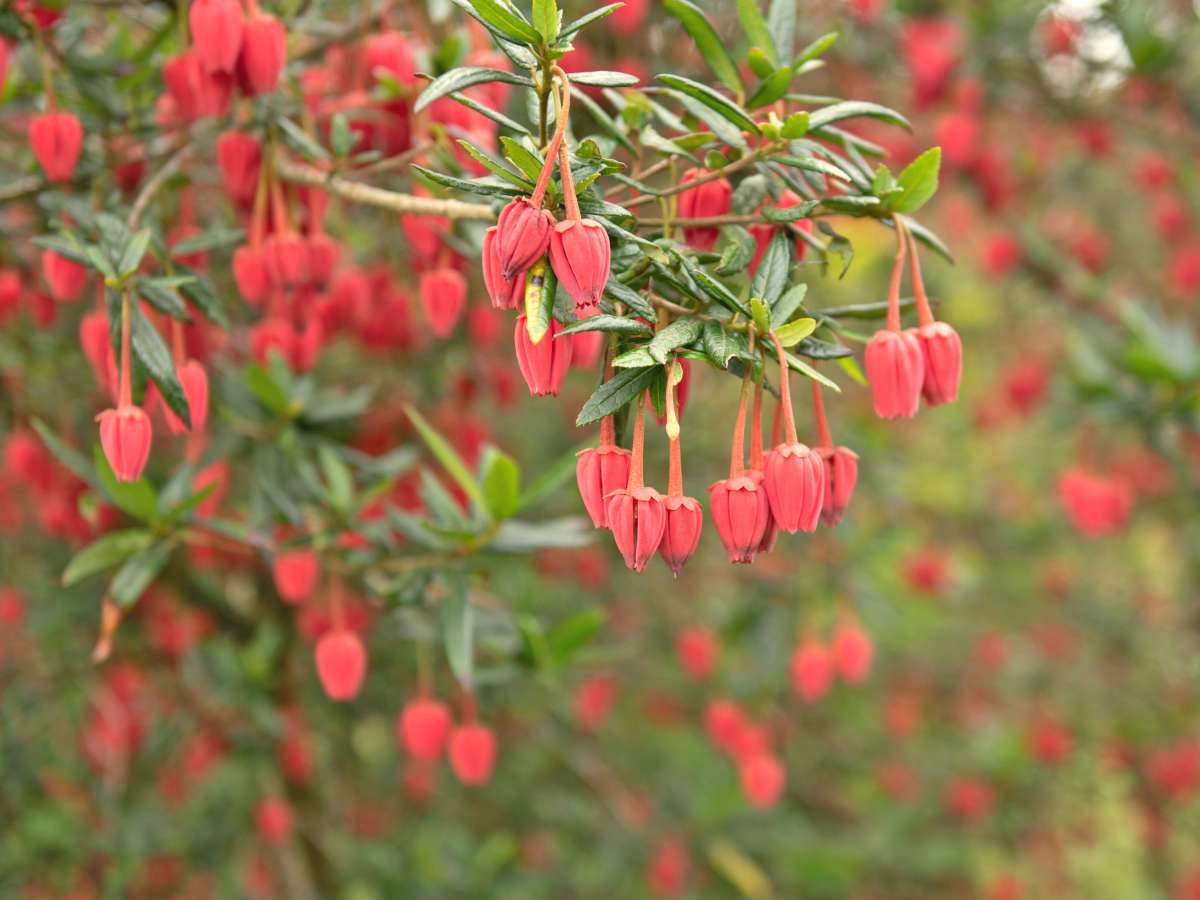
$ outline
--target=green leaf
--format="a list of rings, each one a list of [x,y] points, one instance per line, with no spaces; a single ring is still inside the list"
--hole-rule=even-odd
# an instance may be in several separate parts
[[[637,398],[661,372],[659,366],[620,370],[610,379],[599,386],[584,405],[577,416],[576,425],[580,427],[598,421],[605,416],[613,414],[632,400]]]
[[[510,137],[502,136],[500,140],[505,156],[532,182],[536,182],[540,174],[544,161],[521,142]]]
[[[755,239],[746,228],[735,226],[723,226],[722,233],[727,239],[724,249],[715,270],[717,274],[727,276],[736,274],[747,270],[754,257],[757,245]]]
[[[303,157],[311,161],[330,161],[330,155],[327,150],[316,141],[305,131],[286,117],[280,116],[274,121],[289,148]]]
[[[157,330],[143,314],[138,304],[130,302],[131,336],[131,349],[157,387],[171,411],[190,429],[191,417],[187,398],[178,379],[170,353]]]
[[[639,152],[619,125],[602,107],[585,92],[572,86],[571,94],[574,101],[585,107],[601,129],[628,150],[635,155]]]
[[[705,105],[740,129],[755,135],[759,134],[758,126],[746,111],[735,102],[706,85],[677,75],[663,74],[657,76],[657,80]],[[684,0],[667,0],[667,2],[684,2]]]
[[[742,349],[736,336],[727,331],[719,321],[709,320],[704,323],[704,329],[702,337],[705,354],[721,369],[728,369],[729,359],[740,354]]]
[[[98,484],[94,470],[83,455],[61,442],[58,438],[42,420],[35,418],[30,422],[33,428],[52,455],[75,475],[83,481],[95,487]]]
[[[767,78],[777,67],[777,62],[767,56],[762,50],[757,47],[751,47],[747,55],[747,62],[752,72],[760,79]]]
[[[631,318],[606,314],[596,314],[591,316],[581,319],[557,332],[556,338],[573,334],[593,331],[627,333],[649,336],[653,333],[652,329],[643,322]]]
[[[845,181],[851,180],[850,175],[840,167],[824,160],[814,157],[806,157],[791,155],[777,156],[776,161],[789,167],[824,174]]]
[[[156,520],[158,515],[158,504],[155,490],[144,477],[135,482],[122,482],[117,479],[99,444],[95,444],[94,461],[95,470],[105,491],[116,505],[124,511],[137,519],[151,522]]]
[[[796,352],[811,359],[819,360],[840,359],[853,355],[853,350],[845,346],[811,337],[805,337],[796,347]]]
[[[174,290],[161,284],[158,279],[138,278],[135,284],[136,293],[160,312],[182,322],[190,323],[192,319],[185,305]]]
[[[553,663],[560,666],[568,662],[573,655],[595,637],[607,620],[607,615],[603,608],[594,607],[579,612],[553,627],[545,637],[545,642],[548,647]]]
[[[808,284],[800,283],[787,290],[772,307],[770,325],[771,329],[777,329],[789,320],[792,316],[801,306],[808,290]]]
[[[802,111],[790,115],[785,121],[781,133],[782,137],[789,140],[794,140],[803,137],[807,132],[809,128],[809,115],[807,111]]]
[[[135,553],[148,547],[153,540],[153,534],[145,529],[125,529],[112,532],[100,538],[78,552],[68,563],[61,576],[61,582],[64,587],[69,587],[93,575],[103,571],[123,561]]]
[[[762,298],[772,308],[782,294],[787,284],[793,260],[794,242],[786,231],[780,230],[773,235],[763,255],[751,286],[751,295]]]
[[[245,382],[247,387],[255,397],[269,410],[283,416],[289,415],[291,410],[291,401],[287,392],[271,375],[266,369],[256,364],[252,364],[246,369]]]
[[[143,550],[128,558],[115,575],[109,587],[109,595],[122,607],[129,608],[137,601],[166,565],[175,546],[171,541],[162,541]]]
[[[524,193],[518,187],[458,178],[451,176],[414,164],[410,168],[433,183],[450,188],[493,198],[510,199]]]
[[[776,336],[784,347],[792,347],[798,344],[814,332],[818,324],[814,318],[802,318],[779,327],[775,332]]]
[[[656,315],[653,305],[642,295],[615,278],[610,277],[605,285],[604,292],[610,299],[624,304],[629,311],[649,320],[653,320]]]
[[[318,451],[318,458],[323,474],[327,496],[334,509],[344,514],[352,508],[354,501],[354,481],[352,473],[346,463],[330,445],[321,445]]]
[[[913,219],[905,217],[905,225],[914,237],[936,252],[949,262],[953,263],[954,259],[947,245],[935,232]]]
[[[212,323],[222,329],[228,330],[229,322],[222,305],[208,279],[185,267],[175,266],[178,270],[193,277],[178,286],[178,290],[190,304]]]
[[[838,40],[839,36],[838,32],[830,32],[818,38],[805,47],[793,61],[792,66],[797,69],[807,62],[820,56]]]
[[[542,468],[535,479],[522,494],[519,504],[519,510],[523,511],[535,505],[548,497],[553,495],[575,475],[578,452],[585,448],[581,447],[562,454],[557,460]],[[589,442],[586,446],[592,446]]]
[[[532,190],[533,184],[520,175],[513,172],[468,140],[464,139],[458,139],[458,143],[468,155],[474,159],[495,175],[525,190]]]
[[[622,3],[612,3],[588,13],[564,27],[560,31],[558,37],[560,41],[568,39],[581,29],[597,21],[604,19],[626,4]]]
[[[515,515],[521,505],[520,470],[515,460],[507,454],[493,447],[487,447],[482,462],[482,486],[488,509],[494,521],[501,521]]]
[[[633,74],[615,71],[589,71],[589,72],[570,73],[570,80],[572,84],[600,87],[627,87],[639,84],[639,78]]]
[[[686,0],[664,0],[664,6],[668,12],[678,19],[695,42],[699,53],[719,79],[734,91],[740,94],[743,90],[743,85],[736,65],[722,41],[705,15],[699,8]]]
[[[900,213],[910,214],[917,211],[933,197],[938,188],[941,151],[939,147],[933,147],[923,153],[905,168],[896,179],[896,184],[903,192],[891,196],[889,200],[891,209]]]
[[[419,112],[435,101],[440,98],[476,85],[486,83],[501,82],[528,87],[534,86],[532,80],[526,76],[503,70],[484,67],[460,67],[445,73],[428,84],[414,104],[414,112]]]
[[[501,0],[470,0],[470,4],[483,22],[515,42],[538,45],[542,42],[542,36],[514,9]]]
[[[117,268],[119,277],[126,278],[136,273],[147,250],[152,237],[152,232],[148,229],[142,229],[133,235],[124,250]]]
[[[746,106],[750,109],[756,109],[771,105],[786,94],[794,75],[794,70],[790,67],[784,67],[776,70],[761,82],[746,102]]]
[[[768,306],[765,301],[757,297],[750,299],[750,308],[753,322],[756,328],[762,333],[767,332],[770,328],[770,311]]]
[[[869,383],[853,355],[853,353],[837,360],[839,365],[856,383],[865,388]]]
[[[725,285],[701,269],[695,269],[690,273],[702,290],[712,298],[723,305],[732,312],[739,312],[750,318],[750,311],[735,294],[730,291]]]
[[[531,9],[533,24],[547,44],[553,43],[558,36],[560,21],[560,15],[555,0],[533,0]]]
[[[466,587],[458,578],[452,580],[450,595],[442,601],[441,615],[444,649],[451,669],[455,677],[464,688],[470,688],[474,679],[474,609],[467,596]]]
[[[72,232],[67,231],[60,235],[46,235],[35,237],[32,242],[36,245],[51,250],[60,256],[81,265],[91,265],[91,261],[77,236]]]
[[[205,231],[195,236],[175,244],[171,248],[171,256],[175,259],[188,255],[234,245],[243,241],[246,236],[245,230],[238,228],[227,228],[217,227]]]
[[[650,354],[647,345],[642,345],[626,351],[613,359],[612,363],[613,369],[637,369],[655,366],[656,362]]]
[[[781,58],[789,57],[795,42],[795,34],[797,3],[793,0],[771,0],[767,17],[768,25],[777,51]]]
[[[698,338],[702,330],[702,322],[698,319],[690,317],[675,320],[657,332],[647,348],[651,357],[659,364],[665,364],[671,351],[679,347],[685,346]]]
[[[865,101],[840,101],[813,111],[809,113],[809,131],[821,129],[835,122],[850,118],[866,117],[875,118],[895,124],[911,131],[911,124],[901,113],[879,104]]]
[[[812,379],[833,390],[840,392],[840,387],[834,382],[793,354],[785,351],[785,357],[790,368]]]
[[[817,201],[806,201],[795,206],[783,207],[769,207],[762,210],[763,219],[774,224],[788,224],[810,217],[819,204]]]
[[[750,44],[763,52],[774,66],[778,66],[780,61],[769,27],[758,5],[758,0],[737,0],[737,10],[743,29]]]
[[[495,110],[461,93],[451,93],[450,98],[471,110],[488,118],[502,127],[523,135],[532,135],[527,127]]]
[[[405,410],[410,420],[433,455],[481,512],[487,510],[487,503],[482,491],[463,460],[453,448],[424,418],[411,404],[405,404]]]

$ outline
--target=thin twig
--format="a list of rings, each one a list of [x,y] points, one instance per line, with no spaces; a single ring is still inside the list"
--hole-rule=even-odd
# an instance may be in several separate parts
[[[0,202],[7,202],[38,191],[44,185],[41,176],[31,175],[16,180],[0,187]]]
[[[180,168],[191,152],[193,144],[189,142],[180,147],[144,185],[132,205],[127,221],[128,226],[132,230],[137,228],[149,204],[166,183]]]
[[[280,160],[277,171],[280,177],[287,181],[322,188],[348,200],[404,213],[483,221],[495,221],[496,215],[489,205],[456,200],[425,197],[399,193],[367,185],[326,174],[314,168]]]

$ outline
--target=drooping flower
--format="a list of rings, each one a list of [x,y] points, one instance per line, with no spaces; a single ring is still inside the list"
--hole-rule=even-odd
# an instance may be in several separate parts
[[[750,384],[748,378],[743,384],[733,435],[729,478],[714,483],[709,487],[710,512],[719,537],[726,549],[730,562],[737,564],[752,562],[762,543],[771,515],[769,501],[759,472],[744,469],[745,418]]]
[[[194,44],[200,62],[208,72],[234,73],[242,46],[243,34],[243,12],[239,0],[193,0],[189,14],[189,20]]]
[[[779,356],[780,368],[780,402],[785,432],[785,442],[778,445],[766,455],[763,483],[769,500],[772,517],[779,528],[791,534],[799,530],[810,532],[816,529],[824,502],[825,477],[824,464],[821,455],[798,440],[790,396],[788,365],[782,344],[773,336]]]
[[[680,428],[676,411],[676,387],[674,376],[678,362],[672,364],[668,381],[666,404],[667,431],[669,443],[669,477],[668,492],[664,501],[666,524],[659,550],[661,555],[676,577],[695,551],[703,528],[703,511],[697,499],[683,495],[683,480],[680,439]]]
[[[639,400],[635,419],[629,478],[626,487],[610,494],[606,500],[606,517],[608,525],[627,566],[640,573],[659,548],[666,528],[667,515],[663,496],[643,483],[644,414],[644,395]]]
[[[712,178],[714,173],[700,169],[690,169],[681,180],[681,186],[705,179],[710,179],[679,192],[677,199],[678,217],[685,219],[720,217],[730,211],[733,189],[727,178]],[[705,226],[683,228],[684,238],[689,245],[703,252],[711,251],[720,235],[720,228]]]
[[[436,761],[442,754],[453,724],[451,712],[446,704],[432,697],[419,697],[406,704],[397,722],[397,737],[402,747],[416,759],[424,761]]]
[[[601,423],[601,434],[599,447],[582,449],[578,454],[576,468],[577,484],[586,509],[595,528],[607,528],[606,497],[628,485],[631,456],[630,451],[616,445],[612,417],[605,417]]]
[[[448,267],[443,267],[421,275],[419,287],[422,306],[431,330],[436,338],[447,338],[452,334],[462,315],[466,301],[467,285],[466,280],[460,272]]]
[[[560,389],[570,365],[573,344],[568,340],[561,341],[554,339],[561,328],[555,320],[551,319],[548,330],[539,342],[534,343],[528,332],[526,316],[522,315],[517,318],[514,331],[515,350],[519,368],[532,396],[556,395]]]
[[[83,129],[78,117],[69,112],[52,111],[32,118],[29,125],[29,137],[32,150],[48,179],[53,182],[66,182],[72,177],[80,156],[83,138]]]
[[[818,433],[818,446],[816,450],[823,460],[825,476],[824,497],[821,513],[821,522],[834,527],[840,523],[852,497],[858,477],[858,455],[847,447],[834,446],[827,419],[820,385],[814,380],[812,384],[813,403]]]
[[[286,34],[285,29],[278,19],[255,10],[245,22],[243,28],[242,48],[238,64],[238,74],[246,92],[253,95],[268,93],[275,90],[287,59]]]
[[[476,722],[469,722],[454,729],[449,736],[449,756],[452,768],[459,781],[468,786],[479,786],[485,784],[490,779],[494,766],[496,754],[496,739],[490,728]]]
[[[367,667],[367,653],[361,639],[355,631],[342,627],[327,633],[318,641],[315,652],[318,673],[325,692],[334,701],[345,701],[353,699],[359,692]]]

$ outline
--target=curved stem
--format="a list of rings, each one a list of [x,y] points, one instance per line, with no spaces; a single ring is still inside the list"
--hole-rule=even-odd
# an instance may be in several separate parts
[[[560,67],[556,66],[551,69],[551,75],[560,80],[560,99],[556,106],[556,124],[555,131],[547,148],[542,169],[530,199],[531,204],[536,208],[541,208],[569,120],[570,102],[570,85],[568,76]]]
[[[667,372],[666,409],[666,430],[669,441],[669,467],[668,496],[682,496],[683,477],[682,472],[680,430],[676,406],[676,386],[673,375],[680,364],[677,360],[673,360]]]
[[[916,304],[919,324],[923,326],[931,324],[935,321],[926,292],[917,251],[916,241],[911,231],[905,228],[902,237],[907,243],[908,247],[910,272]],[[899,218],[897,222],[899,227]]]
[[[283,193],[282,180],[274,179],[271,188],[274,233],[286,233],[290,231],[287,208]]]
[[[750,368],[748,368],[742,383],[737,414],[733,431],[731,445],[729,478],[733,479],[741,476],[744,471],[744,444],[746,411],[752,384]]]
[[[130,354],[131,329],[130,314],[130,302],[128,288],[122,293],[121,350],[121,367],[118,397],[118,408],[122,408],[132,406],[131,363]]]
[[[782,344],[774,332],[770,332],[770,337],[776,347],[780,368],[780,405],[783,417],[784,432],[788,442],[792,444],[798,443],[798,439],[790,395],[790,387],[789,368]]]
[[[627,484],[627,489],[631,491],[644,487],[643,463],[644,449],[644,414],[645,392],[639,395],[634,424],[632,443],[632,454],[629,478]]]
[[[762,471],[764,463],[764,453],[762,425],[762,410],[764,395],[764,387],[762,379],[756,380],[751,421],[750,452],[750,465],[752,469]]]
[[[568,219],[575,221],[582,220],[581,212],[575,190],[574,183],[570,168],[570,151],[564,141],[559,148],[559,162],[565,208]]]
[[[889,287],[888,300],[887,329],[896,332],[901,330],[900,308],[899,301],[906,251],[903,227],[898,217],[894,219],[897,234],[898,246]]]
[[[828,425],[821,386],[814,379],[811,383],[813,405],[818,434],[818,446],[831,448],[833,444],[830,430]]]

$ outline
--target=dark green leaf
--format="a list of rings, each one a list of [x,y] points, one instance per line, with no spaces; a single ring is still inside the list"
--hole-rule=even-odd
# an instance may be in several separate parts
[[[758,245],[753,235],[746,229],[740,226],[724,226],[721,231],[727,240],[719,262],[715,270],[717,274],[727,276],[746,271],[753,259]]]
[[[738,339],[724,328],[720,322],[713,320],[709,320],[704,323],[703,342],[704,352],[717,366],[724,369],[728,368],[730,358],[740,353],[741,349]]]
[[[171,256],[175,259],[189,255],[229,246],[237,244],[245,240],[246,234],[243,229],[235,228],[213,228],[193,237],[175,244],[171,248]]]
[[[143,314],[138,304],[130,302],[131,336],[131,352],[143,365],[170,409],[187,427],[192,427],[188,400],[178,379],[170,353],[157,330]]]
[[[125,247],[117,267],[118,276],[122,278],[128,277],[136,272],[149,246],[153,233],[148,229],[142,229],[133,234]]]
[[[660,364],[665,364],[671,351],[679,347],[685,346],[698,338],[702,329],[702,324],[700,320],[690,317],[675,320],[657,332],[647,348],[651,357]]]
[[[672,88],[696,100],[716,112],[738,128],[756,135],[759,134],[758,126],[746,111],[735,102],[706,85],[677,75],[664,74],[657,76],[657,79]],[[684,0],[667,0],[667,2],[684,2]]]
[[[795,349],[797,353],[809,358],[817,360],[842,359],[853,355],[853,350],[845,346],[811,337],[807,337],[798,344]]]
[[[781,230],[773,235],[763,255],[751,286],[751,296],[760,297],[771,307],[779,300],[787,284],[794,256],[794,244],[789,234]]]
[[[743,86],[738,70],[725,45],[701,9],[686,0],[664,0],[664,6],[668,12],[677,18],[694,40],[701,56],[720,80],[735,92],[742,93]]]
[[[160,312],[182,322],[191,322],[192,320],[185,305],[174,290],[159,283],[157,279],[139,278],[136,282],[135,287],[136,293]]]
[[[109,595],[122,607],[129,608],[137,601],[166,565],[174,548],[174,544],[168,541],[163,541],[131,556],[118,571],[110,584]]]
[[[200,276],[185,267],[177,267],[180,271],[193,275],[191,279],[179,285],[178,289],[185,299],[201,313],[205,318],[218,327],[227,330],[229,326],[228,318],[221,303],[207,278]]]
[[[746,305],[722,283],[701,269],[695,269],[691,273],[696,282],[705,293],[731,311],[741,313],[750,318],[750,312]]]
[[[623,303],[629,311],[649,320],[654,319],[655,315],[654,307],[644,296],[616,279],[610,277],[605,285],[604,292],[612,300]]]
[[[323,147],[301,128],[287,118],[280,115],[275,122],[289,148],[303,157],[311,161],[330,161],[330,153]]]
[[[435,184],[488,197],[510,199],[523,193],[518,187],[481,181],[477,181],[457,178],[414,164],[410,167],[422,176]]]
[[[801,306],[807,293],[808,285],[804,283],[800,283],[787,290],[772,306],[770,326],[774,330],[790,320],[792,316]]]
[[[62,573],[61,582],[65,587],[69,587],[91,576],[122,562],[133,554],[148,547],[153,540],[153,534],[145,529],[123,529],[103,536],[78,552],[69,562]]]
[[[420,95],[414,105],[414,112],[419,112],[437,99],[479,84],[500,82],[529,87],[533,87],[533,82],[526,76],[503,70],[484,67],[460,67],[445,73],[430,83]]]
[[[899,112],[879,104],[865,101],[841,101],[809,112],[809,131],[823,129],[835,122],[850,118],[867,117],[879,119],[898,125],[911,131],[911,123]]]
[[[533,183],[513,172],[471,142],[465,139],[459,139],[457,142],[466,153],[482,165],[489,171],[501,178],[527,191],[532,191]]]
[[[556,338],[573,334],[592,331],[629,333],[649,336],[653,333],[651,328],[643,322],[632,318],[603,314],[597,314],[579,320],[557,332]]]
[[[83,481],[93,486],[98,484],[93,468],[82,454],[62,443],[42,420],[34,418],[31,423],[32,427],[55,458],[65,466],[75,475]]]
[[[465,584],[460,579],[454,578],[451,584],[451,593],[442,602],[441,619],[444,646],[448,662],[455,677],[464,688],[469,689],[473,683],[474,677],[473,659],[474,655],[474,609],[468,598]]]
[[[460,104],[492,120],[501,126],[517,133],[527,135],[532,134],[527,127],[480,102],[460,93],[454,93],[449,96]]]
[[[617,372],[612,378],[600,385],[584,405],[577,416],[576,425],[580,427],[595,422],[608,415],[612,414],[638,396],[647,388],[655,377],[661,373],[661,369],[657,367],[626,369]]]

